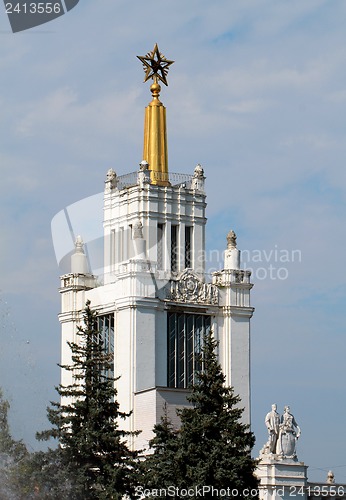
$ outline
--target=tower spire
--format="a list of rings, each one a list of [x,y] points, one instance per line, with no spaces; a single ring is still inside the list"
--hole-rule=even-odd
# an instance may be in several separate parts
[[[175,62],[167,59],[160,52],[156,43],[153,50],[145,56],[137,56],[139,60],[143,63],[145,74],[144,82],[150,79],[154,79],[150,88],[152,95],[152,100],[145,110],[143,159],[149,163],[151,172],[151,183],[156,185],[165,186],[169,185],[168,174],[167,132],[166,129],[166,109],[159,99],[161,88],[159,81],[168,86],[167,77],[169,66]]]

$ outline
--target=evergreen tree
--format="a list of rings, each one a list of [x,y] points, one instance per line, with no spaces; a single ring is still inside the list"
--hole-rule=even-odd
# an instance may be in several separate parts
[[[73,472],[68,470],[62,459],[62,453],[60,448],[52,450],[35,452],[27,455],[18,465],[14,472],[12,484],[16,492],[15,500],[27,500],[39,498],[41,500],[81,500],[81,492],[76,489]]]
[[[14,440],[11,435],[8,419],[8,413],[10,406],[9,402],[4,397],[0,388],[0,498],[13,498],[13,496],[17,494],[17,488],[16,481],[18,469],[21,463],[28,455],[27,448],[23,442]]]
[[[251,458],[251,451],[255,442],[254,436],[249,427],[241,422],[243,410],[239,407],[240,397],[234,394],[233,388],[225,386],[225,377],[218,362],[216,352],[217,344],[211,332],[205,335],[202,353],[202,370],[196,374],[197,379],[187,400],[192,403],[192,407],[184,408],[178,412],[181,419],[181,426],[178,452],[177,456],[181,477],[185,479],[186,487],[205,485],[218,489],[236,490],[240,498],[251,495],[246,495],[247,490],[256,490],[258,482],[254,475],[257,462]],[[210,493],[207,497],[215,496]]]
[[[10,431],[8,419],[8,412],[10,408],[10,404],[3,396],[2,390],[0,388],[0,456],[4,455],[19,460],[28,453],[26,447],[22,441],[17,441],[12,438]]]
[[[138,434],[119,429],[119,419],[126,419],[130,414],[121,412],[116,398],[117,392],[114,386],[115,379],[109,376],[113,363],[113,357],[105,353],[103,342],[97,328],[97,315],[91,308],[88,300],[84,313],[84,327],[79,327],[77,333],[79,337],[79,343],[68,342],[72,355],[72,365],[59,365],[64,369],[72,372],[73,383],[67,386],[59,385],[57,390],[63,402],[53,404],[48,410],[48,418],[54,428],[38,434],[38,439],[57,438],[61,446],[60,455],[62,466],[66,468],[68,475],[73,472],[74,482],[74,491],[79,493],[81,499],[117,499],[132,492],[131,476],[136,466],[136,453],[129,450],[126,440],[135,434]]]
[[[165,403],[164,408],[164,412],[159,423],[155,425],[153,430],[155,435],[149,444],[152,452],[145,460],[142,464],[143,475],[140,481],[142,487],[150,490],[166,488],[172,485],[172,474],[175,468],[176,456],[178,449],[178,441],[177,437],[178,433],[173,427],[167,413],[167,406]],[[167,495],[160,496],[159,494],[156,497],[161,499]],[[175,480],[175,487],[177,485]]]
[[[181,421],[181,429],[175,436],[168,422],[164,421],[154,429],[156,435],[152,443],[154,454],[147,459],[148,463],[146,484],[151,484],[153,488],[163,488],[162,484],[177,487],[175,498],[185,497],[178,490],[192,488],[190,498],[199,498],[203,487],[207,487],[203,492],[203,498],[215,498],[222,489],[221,496],[225,496],[225,491],[230,493],[226,496],[234,497],[236,490],[238,498],[255,496],[258,485],[254,472],[257,462],[250,457],[255,440],[253,433],[249,430],[249,426],[242,423],[241,418],[243,411],[239,406],[240,398],[235,395],[232,388],[225,386],[225,377],[218,362],[216,352],[217,344],[210,331],[205,337],[200,362],[203,369],[196,374],[196,382],[191,389],[191,393],[187,399],[192,405],[177,411]],[[163,478],[155,472],[160,470],[161,463],[165,471],[164,483],[162,483]]]

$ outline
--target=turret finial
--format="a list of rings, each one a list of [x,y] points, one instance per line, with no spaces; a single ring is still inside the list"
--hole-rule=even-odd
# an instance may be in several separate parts
[[[152,52],[148,52],[145,56],[136,56],[142,62],[145,73],[145,77],[144,82],[145,82],[151,78],[154,80],[154,84],[158,85],[157,80],[158,79],[168,87],[167,76],[169,70],[169,66],[173,64],[174,61],[166,59],[164,55],[159,51],[158,44],[156,43]]]

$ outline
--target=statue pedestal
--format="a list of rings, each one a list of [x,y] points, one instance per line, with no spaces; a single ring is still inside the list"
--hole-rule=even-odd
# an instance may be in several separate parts
[[[288,458],[281,459],[274,455],[261,455],[255,474],[260,479],[259,492],[259,500],[307,500],[307,494],[306,489],[307,481],[307,467],[303,462],[299,462]]]

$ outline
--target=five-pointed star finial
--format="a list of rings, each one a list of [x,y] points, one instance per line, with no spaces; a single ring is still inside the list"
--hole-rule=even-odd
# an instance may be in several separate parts
[[[144,69],[145,73],[145,77],[144,82],[145,82],[151,78],[155,79],[156,77],[163,83],[168,87],[167,77],[169,66],[175,62],[167,59],[166,59],[164,55],[159,52],[158,46],[159,45],[155,44],[153,51],[148,53],[146,56],[136,56],[143,64]]]

